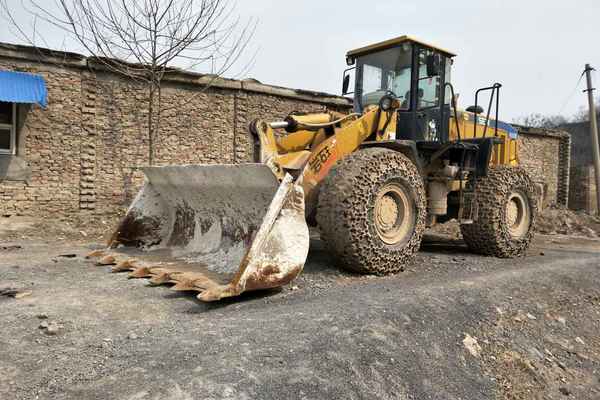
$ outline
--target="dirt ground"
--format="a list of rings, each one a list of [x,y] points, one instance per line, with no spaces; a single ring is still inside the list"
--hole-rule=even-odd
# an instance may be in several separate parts
[[[202,304],[191,294],[173,292],[167,287],[149,287],[144,280],[132,280],[86,261],[83,255],[101,246],[113,221],[41,221],[30,218],[0,218],[0,399],[116,399],[139,400],[239,399],[600,399],[600,240],[583,231],[538,236],[527,258],[506,260],[470,255],[452,223],[428,234],[415,263],[398,275],[386,277],[358,276],[339,270],[315,234],[303,275],[282,290],[249,294],[239,299],[215,304]]]

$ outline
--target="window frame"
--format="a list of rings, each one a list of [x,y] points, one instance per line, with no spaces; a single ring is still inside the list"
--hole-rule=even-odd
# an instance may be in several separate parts
[[[428,52],[440,54],[437,50],[431,48],[420,46],[417,50],[416,64],[417,74],[416,91],[417,101],[416,108],[418,111],[430,109],[443,106],[445,103],[445,94],[442,94],[445,78],[445,69],[446,67],[444,63],[442,64],[441,73],[433,76],[421,76],[421,68],[427,64],[421,64],[421,52],[425,52],[425,57],[429,56]],[[424,102],[430,104],[425,106],[420,104],[421,100],[418,96],[419,90],[421,87],[421,82],[428,79],[436,79],[437,83],[435,91],[437,98],[432,101],[425,100]]]
[[[12,123],[8,124],[0,123],[0,128],[5,129],[10,129],[10,149],[4,149],[0,148],[0,155],[16,155],[16,128],[17,104],[12,101]]]
[[[407,111],[411,110],[412,98],[412,86],[414,70],[414,54],[416,46],[412,43],[402,43],[402,44],[371,52],[358,56],[355,61],[356,63],[355,88],[354,95],[354,107],[356,112],[362,112],[368,105],[363,104],[364,86],[364,82],[365,66],[367,65],[371,67],[378,68],[377,66],[369,64],[364,61],[368,56],[382,52],[395,50],[399,51],[404,46],[409,46],[409,51],[408,49],[410,63],[409,67],[410,69],[409,82],[410,84],[408,90],[411,98],[409,100],[407,108],[403,108],[402,111]],[[387,79],[384,69],[380,68],[382,73],[381,86],[383,86],[384,79]]]

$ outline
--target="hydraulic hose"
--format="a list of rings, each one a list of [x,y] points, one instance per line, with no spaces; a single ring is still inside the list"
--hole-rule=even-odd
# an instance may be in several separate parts
[[[271,128],[276,129],[286,129],[290,127],[290,124],[296,131],[298,128],[303,129],[311,130],[324,128],[335,125],[351,118],[355,117],[359,117],[362,115],[358,113],[352,113],[336,120],[324,123],[319,123],[315,124],[311,123],[300,122],[296,120],[292,117],[288,117],[285,121],[272,122],[269,124]]]

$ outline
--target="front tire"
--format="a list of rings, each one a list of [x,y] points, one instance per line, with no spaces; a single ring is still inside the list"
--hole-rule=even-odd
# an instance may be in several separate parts
[[[533,237],[537,213],[537,202],[534,184],[524,169],[518,167],[496,166],[489,169],[487,176],[468,183],[470,190],[475,190],[475,199],[478,212],[478,218],[474,223],[461,225],[461,230],[464,239],[469,248],[476,253],[503,258],[510,258],[524,255],[529,247]],[[465,207],[472,207],[469,203]]]
[[[419,248],[426,221],[426,196],[422,178],[413,162],[402,154],[393,150],[378,148],[371,148],[358,151],[339,161],[332,169],[323,182],[319,196],[317,219],[322,238],[341,266],[354,272],[382,275],[401,271],[407,263],[411,262]]]

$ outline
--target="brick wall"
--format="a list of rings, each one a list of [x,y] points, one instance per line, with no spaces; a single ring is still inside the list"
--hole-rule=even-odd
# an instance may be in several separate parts
[[[543,207],[554,205],[566,206],[568,202],[569,192],[570,166],[570,151],[571,146],[570,135],[564,131],[524,127],[519,127],[519,162],[528,172],[541,189]]]
[[[18,70],[38,73],[46,79],[49,95],[49,105],[47,110],[42,110],[37,106],[25,108],[18,113],[22,120],[22,127],[19,132],[17,155],[24,158],[30,166],[30,178],[28,182],[14,181],[3,181],[0,185],[0,214],[10,214],[18,212],[31,213],[43,210],[50,215],[66,210],[73,211],[78,209],[81,133],[80,114],[81,88],[79,75],[77,71],[58,70],[48,66],[33,66],[26,64]],[[15,64],[0,59],[0,70],[15,70]]]
[[[68,214],[80,212],[113,213],[127,205],[144,179],[138,167],[147,165],[149,144],[147,132],[148,121],[147,94],[143,87],[99,68],[89,68],[89,61],[80,55],[54,52],[41,59],[30,48],[0,44],[0,69],[24,71],[43,75],[47,85],[49,96],[47,109],[20,105],[18,157],[29,163],[30,177],[27,182],[0,179],[0,215],[23,214]],[[256,118],[273,119],[283,118],[291,111],[321,111],[327,109],[350,109],[351,103],[342,97],[263,85],[255,81],[217,80],[208,88],[199,81],[204,77],[181,72],[163,84],[160,134],[154,138],[154,165],[212,163],[234,163],[251,161],[251,143],[248,131],[248,123]]]

